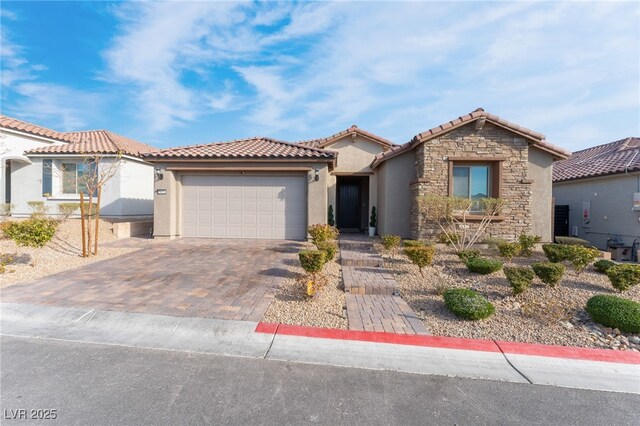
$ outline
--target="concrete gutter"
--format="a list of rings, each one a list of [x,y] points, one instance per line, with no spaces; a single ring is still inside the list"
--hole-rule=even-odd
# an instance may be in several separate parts
[[[60,340],[247,357],[349,367],[396,371],[410,373],[451,376],[561,386],[619,392],[640,393],[640,354],[610,351],[555,347],[547,347],[551,356],[545,356],[545,345],[532,345],[480,340],[447,338],[431,336],[409,336],[337,330],[201,318],[187,318],[87,309],[65,308],[8,303],[0,303],[0,335]],[[576,357],[575,353],[589,353],[586,358]]]

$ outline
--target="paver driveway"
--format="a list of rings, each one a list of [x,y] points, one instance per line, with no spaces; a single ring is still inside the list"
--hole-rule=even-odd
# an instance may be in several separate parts
[[[69,307],[83,307],[110,310],[180,316],[259,321],[269,305],[281,280],[289,274],[287,265],[293,262],[302,243],[287,241],[187,239],[151,244],[142,250],[54,275],[31,283],[7,287],[1,291],[2,301]]]

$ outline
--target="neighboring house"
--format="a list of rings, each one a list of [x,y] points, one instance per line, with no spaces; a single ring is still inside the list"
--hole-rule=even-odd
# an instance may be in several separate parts
[[[130,217],[149,216],[153,214],[153,183],[154,175],[153,166],[142,159],[142,155],[155,151],[153,147],[104,130],[60,133],[3,116],[0,119],[0,132],[4,136],[5,144],[10,144],[12,153],[8,158],[3,154],[3,164],[8,165],[9,172],[4,176],[6,180],[5,201],[14,205],[13,214],[17,216],[25,216],[31,214],[31,208],[26,204],[30,201],[43,201],[48,208],[48,214],[57,215],[57,204],[65,202],[79,202],[80,194],[83,190],[82,175],[91,165],[91,158],[101,157],[100,166],[106,168],[118,161],[117,170],[113,177],[103,188],[101,203],[101,214],[106,217]],[[47,137],[51,142],[35,144],[32,140]]]
[[[636,240],[640,241],[640,138],[632,137],[575,152],[570,158],[556,163],[553,170],[553,195],[555,199],[557,214],[565,213],[568,207],[568,221],[556,225],[555,235],[573,235],[587,240],[602,250],[614,245],[620,245],[628,249],[623,257],[630,257],[632,245]]]
[[[330,137],[297,143],[289,143],[266,138],[255,138],[166,149],[144,155],[146,160],[155,164],[156,170],[154,217],[154,235],[159,238],[191,237],[303,239],[307,237],[306,228],[309,224],[326,223],[329,205],[333,207],[338,227],[347,231],[366,230],[372,206],[378,208],[378,234],[391,233],[414,238],[431,238],[440,232],[417,212],[418,196],[429,193],[470,197],[482,193],[488,196],[505,198],[507,203],[497,221],[490,229],[491,234],[512,238],[523,232],[541,235],[545,241],[551,240],[552,199],[551,192],[553,161],[569,157],[569,152],[546,143],[544,136],[508,122],[478,109],[472,113],[420,134],[404,145],[393,145],[390,141],[353,126]]]

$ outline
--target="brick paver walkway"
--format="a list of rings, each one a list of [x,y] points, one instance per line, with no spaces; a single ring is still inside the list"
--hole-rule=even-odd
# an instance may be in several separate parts
[[[11,286],[1,290],[1,301],[69,307],[80,307],[177,316],[259,321],[269,305],[281,281],[288,273],[287,263],[293,261],[302,244],[288,241],[188,239],[180,239],[151,245],[142,250],[54,275],[32,283]],[[133,245],[141,242],[131,239]]]
[[[407,303],[395,294],[398,289],[398,284],[391,274],[384,268],[382,258],[376,253],[370,238],[355,234],[345,234],[340,236],[340,247],[342,267],[342,274],[346,295],[346,304],[349,329],[358,330],[391,332],[403,334],[429,334],[426,328]]]

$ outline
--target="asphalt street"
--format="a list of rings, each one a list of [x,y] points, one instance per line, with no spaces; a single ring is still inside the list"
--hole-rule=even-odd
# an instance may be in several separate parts
[[[91,424],[95,425],[182,424],[382,424],[386,425],[403,424],[538,424],[551,425],[638,424],[640,420],[640,395],[504,382],[444,377],[226,356],[29,338],[2,337],[1,341],[0,378],[2,424]],[[27,418],[45,413],[31,410],[55,410],[56,420],[10,420],[25,413]]]

